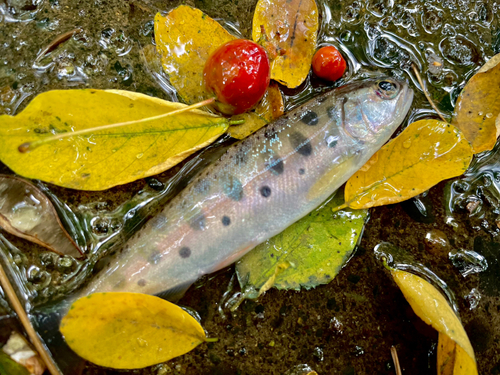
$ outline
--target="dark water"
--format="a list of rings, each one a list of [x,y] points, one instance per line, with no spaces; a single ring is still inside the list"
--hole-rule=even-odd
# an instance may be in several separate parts
[[[441,183],[427,193],[401,204],[373,209],[361,243],[353,259],[332,283],[306,292],[270,291],[256,301],[245,301],[233,315],[224,308],[223,298],[235,270],[231,268],[199,281],[179,303],[197,311],[207,332],[220,342],[201,345],[193,351],[168,363],[136,372],[146,374],[280,374],[300,364],[308,364],[320,374],[394,374],[389,347],[396,345],[405,374],[434,374],[437,334],[416,317],[374,254],[374,247],[385,240],[400,250],[391,249],[404,264],[419,264],[445,282],[472,342],[481,374],[500,374],[500,266],[499,262],[500,184],[499,150],[479,156],[463,178]],[[16,114],[38,93],[52,89],[89,87],[127,89],[171,100],[177,100],[164,75],[147,56],[147,48],[153,44],[153,18],[156,12],[169,10],[181,2],[98,0],[0,0],[0,113]],[[418,66],[433,98],[444,113],[449,116],[462,86],[486,60],[500,51],[500,3],[492,1],[414,1],[366,0],[319,3],[322,19],[319,44],[336,44],[349,59],[349,72],[342,82],[374,72],[382,72],[417,83],[410,69],[411,62]],[[201,156],[160,175],[101,193],[77,192],[39,183],[55,203],[67,228],[91,257],[86,263],[52,254],[0,231],[3,252],[24,284],[27,303],[35,306],[69,293],[80,285],[98,262],[115,248],[164,202],[181,189],[188,179],[218,152],[216,146]],[[186,1],[249,37],[255,1]],[[298,90],[284,90],[287,110],[329,87],[310,76]],[[418,89],[410,121],[435,115]],[[84,30],[44,55],[37,56],[56,36],[76,28]],[[88,365],[86,374],[110,374],[115,372]],[[5,314],[11,311],[0,298],[0,310]],[[10,173],[6,166],[0,165],[0,173]],[[2,328],[2,340],[8,328]]]

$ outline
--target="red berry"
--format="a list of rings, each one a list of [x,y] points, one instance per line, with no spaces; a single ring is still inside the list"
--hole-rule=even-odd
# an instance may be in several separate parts
[[[321,48],[317,51],[313,57],[312,61],[312,65],[313,71],[317,76],[323,79],[331,81],[335,81],[342,77],[346,69],[346,62],[342,55],[335,47],[331,46],[326,46]]]
[[[238,39],[226,43],[219,47],[208,59],[204,68],[204,79],[206,88],[217,97],[216,107],[220,112],[228,114],[239,114],[247,111],[257,104],[265,93],[270,81],[270,70],[268,57],[263,47],[249,40]]]

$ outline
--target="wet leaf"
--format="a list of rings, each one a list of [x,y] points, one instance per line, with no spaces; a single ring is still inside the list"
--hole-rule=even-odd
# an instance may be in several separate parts
[[[6,354],[2,351],[0,351],[0,374],[13,375],[30,375],[30,372],[23,366],[14,361]]]
[[[252,37],[254,41],[261,41],[269,52],[272,59],[271,72],[271,78],[291,88],[299,86],[305,79],[309,73],[313,55],[316,49],[318,24],[318,10],[315,0],[259,0],[256,6],[253,21]],[[261,34],[263,25],[265,36]],[[267,43],[260,39],[267,38]]]
[[[357,172],[348,180],[345,190],[346,204],[353,209],[366,208],[400,202],[422,193],[443,180],[463,174],[470,164],[472,157],[471,147],[460,131],[452,125],[436,120],[422,120],[411,124],[396,138],[392,140],[381,149]]]
[[[77,90],[49,91],[39,95],[17,116],[0,115],[0,160],[18,174],[29,178],[42,180],[64,187],[83,190],[102,190],[159,173],[173,166],[197,150],[211,143],[228,128],[228,120],[197,110],[193,110],[169,117],[149,121],[145,119],[185,107],[179,103],[173,103],[141,94],[126,91],[85,89]],[[124,127],[96,131],[90,134],[71,137],[44,144],[30,152],[23,154],[18,153],[18,146],[25,142],[33,142],[57,134],[128,121],[138,122]]]
[[[195,319],[179,307],[158,297],[136,293],[95,293],[77,300],[71,307],[68,313],[62,320],[60,329],[68,345],[81,357],[99,365],[119,369],[128,369],[141,368],[163,362],[186,353],[207,340],[203,329]]]
[[[238,115],[232,116],[231,120],[233,121],[244,120],[242,124],[230,126],[228,130],[228,134],[237,139],[243,139],[255,132],[265,125],[283,115],[284,111],[284,105],[281,93],[277,84],[271,83],[265,95],[261,101],[256,107],[254,112],[245,113]]]
[[[262,292],[274,286],[280,289],[297,289],[304,288],[309,289],[321,284],[326,284],[334,278],[349,258],[361,234],[368,214],[366,210],[346,210],[333,213],[332,208],[336,207],[343,202],[342,194],[337,194],[333,199],[321,208],[312,212],[286,229],[281,233],[258,246],[239,261],[236,267],[239,280],[243,289],[253,288]],[[246,295],[254,299],[259,293]]]
[[[255,109],[255,113],[264,119],[268,122],[270,122],[278,118],[284,114],[284,104],[282,95],[280,89],[276,83],[272,82],[269,86],[264,96],[260,102]]]
[[[249,112],[236,115],[232,116],[231,119],[233,121],[243,121],[243,123],[238,125],[234,125],[230,126],[227,132],[231,137],[241,140],[247,137],[251,134],[255,132],[264,126],[268,124],[268,121],[253,112]]]
[[[38,244],[50,250],[62,255],[68,255],[81,258],[82,254],[79,248],[64,228],[61,223],[54,207],[50,201],[36,186],[25,180],[14,176],[0,175],[0,225],[5,231]]]
[[[417,276],[407,272],[399,270],[391,269],[391,273],[395,281],[412,308],[416,315],[420,317],[423,321],[437,330],[439,334],[437,360],[438,375],[471,375],[478,374],[476,364],[474,352],[467,335],[460,321],[449,304],[441,293],[433,286],[428,282]]]
[[[458,127],[464,134],[471,144],[474,153],[478,153],[484,151],[492,149],[496,142],[498,130],[497,131],[496,120],[500,113],[500,66],[499,62],[500,58],[496,55],[476,74],[467,83],[460,95],[456,104],[455,115],[452,120],[452,124]]]
[[[199,102],[210,97],[203,84],[203,71],[205,63],[211,53],[221,45],[236,38],[230,34],[218,23],[199,10],[182,4],[168,13],[165,17],[158,13],[155,17],[155,39],[158,53],[162,56],[162,64],[165,71],[169,76],[171,84],[175,87],[177,93],[185,103],[191,104]]]
[[[2,364],[13,365],[0,356],[0,374],[4,375],[16,375],[24,374],[41,375],[45,372],[46,368],[45,364],[37,353],[32,348],[24,336],[17,332],[12,332],[6,344],[2,348],[1,354],[6,353],[9,357],[27,370],[28,371],[23,371],[19,368],[15,367],[11,367],[12,372],[2,372]]]

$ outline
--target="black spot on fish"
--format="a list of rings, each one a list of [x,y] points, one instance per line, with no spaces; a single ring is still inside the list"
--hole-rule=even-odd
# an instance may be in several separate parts
[[[137,283],[138,286],[142,287],[146,286],[147,283],[145,279],[140,279]]]
[[[309,140],[301,133],[297,132],[291,133],[289,138],[292,145],[294,149],[296,149],[299,154],[303,156],[310,156],[312,153],[312,147]]]
[[[180,254],[181,258],[186,258],[190,257],[191,253],[191,251],[189,247],[182,247],[179,251],[179,256]]]
[[[298,170],[298,172],[300,175],[304,175],[305,173],[305,169],[301,168]]]
[[[234,201],[238,201],[242,199],[243,195],[243,190],[241,182],[235,177],[226,173],[221,179],[222,188],[225,194]]]
[[[302,116],[301,121],[304,123],[309,126],[314,126],[318,124],[319,122],[318,115],[314,112],[310,110],[309,110]]]
[[[260,192],[262,196],[266,198],[270,196],[271,194],[271,190],[269,186],[264,186],[260,188]]]
[[[161,259],[161,253],[157,251],[152,251],[152,252],[148,258],[148,261],[149,263],[154,265],[158,264]]]
[[[222,224],[225,226],[229,226],[231,222],[230,218],[227,216],[223,216],[222,219]]]
[[[204,230],[206,222],[205,217],[203,214],[200,214],[196,216],[190,221],[190,227],[195,230]]]
[[[270,161],[266,163],[266,167],[268,167],[271,173],[273,173],[275,175],[279,175],[283,173],[284,171],[284,164],[282,160],[278,158],[275,157],[270,160]]]
[[[335,119],[336,118],[336,114],[335,107],[333,106],[331,106],[327,108],[327,113],[329,118],[331,119]]]

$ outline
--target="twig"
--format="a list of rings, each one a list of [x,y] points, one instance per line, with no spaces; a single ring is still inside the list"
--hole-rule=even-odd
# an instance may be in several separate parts
[[[14,310],[18,316],[32,343],[40,355],[40,356],[45,363],[49,371],[53,375],[62,375],[45,348],[30,322],[28,317],[11,284],[1,264],[0,265],[0,284],[4,290]]]
[[[395,367],[396,375],[402,375],[401,367],[400,366],[397,351],[395,347],[393,346],[391,346],[391,353],[392,357]]]
[[[41,58],[46,54],[54,50],[59,44],[63,43],[69,39],[74,35],[83,31],[83,29],[79,28],[77,28],[60,35],[50,42],[48,46],[43,49],[38,55],[35,60],[35,63],[38,63]]]
[[[445,122],[448,122],[441,113],[430,97],[430,96],[423,82],[419,72],[415,64],[413,63],[412,62],[411,66],[415,74],[418,81],[421,86],[422,90],[428,101],[432,107],[437,113],[440,118]]]
[[[112,124],[71,132],[58,134],[51,137],[44,138],[36,141],[23,143],[18,148],[19,153],[26,153],[46,143],[62,139],[84,134],[126,126],[148,121],[151,121],[182,113],[194,109],[213,103],[216,98],[211,98],[204,101],[176,110],[159,115],[150,117],[143,119]]]

